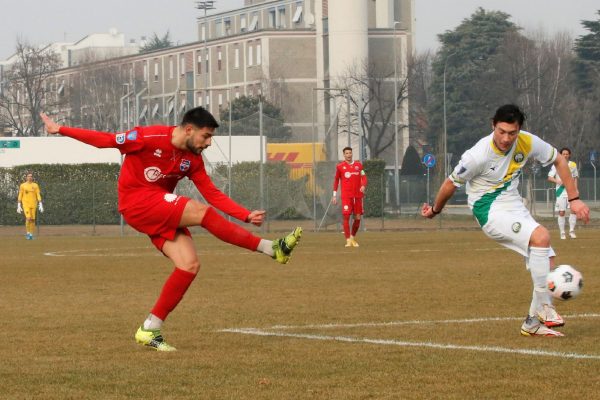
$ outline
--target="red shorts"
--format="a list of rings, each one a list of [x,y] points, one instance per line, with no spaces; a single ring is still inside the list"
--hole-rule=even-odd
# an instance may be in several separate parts
[[[179,227],[182,215],[189,198],[171,193],[158,191],[141,191],[127,196],[127,206],[119,210],[128,224],[140,232],[148,235],[155,246],[162,251],[163,244],[168,240],[173,240],[178,232],[191,236],[189,229]]]
[[[363,197],[347,197],[349,198],[341,197],[342,215],[349,215],[353,214],[358,215],[363,215]]]

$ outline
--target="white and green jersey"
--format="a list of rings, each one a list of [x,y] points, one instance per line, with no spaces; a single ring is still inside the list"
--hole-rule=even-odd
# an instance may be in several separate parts
[[[482,227],[487,223],[489,214],[492,210],[512,210],[516,201],[522,205],[522,199],[518,191],[518,186],[523,167],[529,158],[534,158],[545,166],[554,162],[557,156],[557,150],[552,146],[533,134],[521,130],[511,149],[507,152],[503,152],[496,147],[493,141],[493,133],[481,139],[470,149],[463,154],[460,161],[449,178],[458,188],[466,183],[466,190],[468,197],[468,204],[479,223]]]
[[[567,197],[567,193],[563,184],[556,184],[556,197],[557,199],[561,197]],[[572,178],[579,178],[578,172],[577,165],[574,161],[569,161],[568,164],[571,174]],[[556,170],[555,166],[553,165],[548,174],[548,177],[556,178],[560,179]]]

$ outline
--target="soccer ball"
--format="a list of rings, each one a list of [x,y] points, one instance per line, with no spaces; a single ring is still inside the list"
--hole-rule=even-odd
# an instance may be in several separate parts
[[[558,267],[550,272],[547,277],[548,287],[553,297],[560,300],[568,300],[577,297],[581,292],[583,285],[583,281],[582,274],[571,266],[569,265],[559,265]]]

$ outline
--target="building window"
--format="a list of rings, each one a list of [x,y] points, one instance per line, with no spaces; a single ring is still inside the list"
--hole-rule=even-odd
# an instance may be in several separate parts
[[[234,50],[234,67],[235,69],[239,69],[240,55],[239,47],[238,49],[237,46]]]
[[[219,93],[218,96],[218,105],[221,106],[223,105],[223,97],[222,93]]]
[[[229,35],[231,35],[231,19],[229,18],[225,18],[224,21],[224,34],[228,36]]]
[[[202,73],[202,56],[203,55],[199,54],[197,56],[197,73],[200,74]]]
[[[159,61],[157,60],[155,60],[154,67],[154,82],[158,82],[159,76]]]
[[[258,27],[258,19],[259,17],[258,12],[254,12],[252,17],[252,21],[251,22],[248,30],[251,31],[253,31],[257,29]]]
[[[268,27],[271,28],[275,28],[276,26],[276,9],[274,8],[272,8],[268,10]]]
[[[246,14],[242,14],[241,16],[240,14],[240,32],[246,32],[247,28],[247,18]]]
[[[221,71],[222,67],[222,52],[220,48],[218,48],[217,51],[217,70],[220,71]]]
[[[219,20],[215,21],[215,33],[216,37],[220,37],[223,36],[223,27],[222,20]]]
[[[208,93],[205,97],[206,100],[205,103],[207,107],[210,105],[210,96]]]
[[[207,39],[206,32],[206,26],[207,25],[203,24],[201,26],[201,40],[203,40],[203,41]]]
[[[198,105],[201,106],[203,105],[203,96],[202,94],[198,94]]]
[[[262,50],[261,45],[259,42],[256,46],[256,65],[261,65],[262,63]]]
[[[169,79],[173,79],[174,75],[174,65],[173,58],[171,55],[169,58]]]
[[[286,20],[286,10],[285,6],[278,8],[278,24],[277,24],[279,28],[286,28],[287,25]]]
[[[185,59],[185,55],[181,55],[180,60],[180,70],[181,75],[184,75],[186,71]]]
[[[248,47],[248,66],[252,66],[253,64],[253,48],[250,44]]]
[[[302,21],[303,7],[301,2],[299,2],[298,4],[297,2],[295,13],[294,13],[292,21],[297,24],[300,24]]]
[[[239,89],[236,88],[235,97],[237,99],[241,98],[240,97],[240,94]]]
[[[210,73],[210,71],[209,66],[210,68],[209,61],[209,54],[207,53],[205,57],[205,62],[206,66],[205,67],[205,71],[206,73]]]
[[[146,63],[144,63],[143,68],[143,81],[146,82],[148,78],[148,67]]]

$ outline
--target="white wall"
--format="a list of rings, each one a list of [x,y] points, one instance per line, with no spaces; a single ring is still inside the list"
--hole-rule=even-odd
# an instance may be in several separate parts
[[[115,149],[99,149],[67,137],[34,137],[20,138],[8,137],[1,140],[18,140],[21,148],[15,149],[11,148],[5,149],[0,148],[0,167],[10,167],[28,164],[67,164],[90,163],[120,163],[120,152]],[[256,136],[232,136],[232,163],[236,163],[244,161],[260,161],[260,138]],[[229,151],[229,136],[214,136],[211,147],[203,152],[207,164],[220,163],[227,163]],[[266,153],[263,147],[263,159],[266,160]]]

